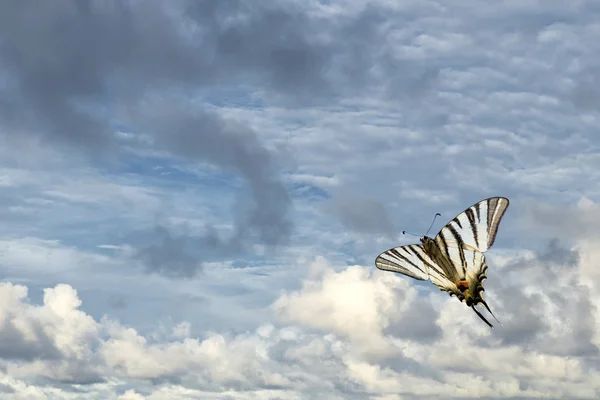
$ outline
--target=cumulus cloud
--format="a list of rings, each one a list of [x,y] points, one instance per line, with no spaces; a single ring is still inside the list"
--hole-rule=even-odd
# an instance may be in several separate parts
[[[374,279],[371,275],[372,271],[360,266],[353,266],[337,274],[330,266],[322,270],[322,274],[313,279],[304,282],[303,287],[300,291],[282,295],[273,305],[275,312],[280,320],[327,332],[333,332],[357,342],[364,346],[366,351],[392,355],[393,351],[384,337],[383,330],[389,326],[392,320],[397,320],[410,306],[416,295],[416,290],[409,287],[407,282],[389,274],[380,274]]]
[[[2,358],[15,361],[8,369],[8,373],[16,377],[33,375],[50,379],[60,382],[85,384],[104,380],[102,374],[94,364],[93,350],[98,336],[98,326],[92,318],[77,308],[82,304],[74,289],[68,285],[58,285],[54,288],[44,289],[44,304],[40,307],[34,307],[26,304],[27,287],[3,283],[0,289],[6,305],[2,311],[1,350]]]
[[[313,263],[300,289],[283,293],[271,306],[277,323],[264,323],[255,329],[243,332],[205,332],[203,338],[192,336],[189,323],[174,324],[171,334],[157,340],[106,316],[96,320],[80,310],[82,304],[75,289],[65,283],[44,290],[43,304],[35,305],[27,301],[27,287],[8,283],[1,284],[0,357],[5,374],[0,377],[10,396],[28,386],[42,390],[57,384],[84,384],[91,395],[107,395],[121,399],[173,397],[190,398],[242,398],[251,394],[257,398],[303,398],[307,396],[324,396],[328,398],[424,398],[432,396],[474,398],[559,396],[573,398],[593,398],[599,391],[597,310],[589,306],[599,298],[588,291],[580,291],[579,300],[568,293],[561,296],[562,286],[539,294],[542,307],[530,309],[528,303],[513,304],[512,297],[529,299],[529,292],[541,288],[528,280],[520,280],[521,285],[510,287],[498,284],[493,287],[498,313],[505,316],[505,326],[492,331],[454,298],[431,288],[429,296],[420,296],[407,278],[358,266],[336,269],[324,258]],[[543,252],[525,266],[519,257],[502,265],[498,274],[511,281],[510,274],[516,270],[530,278],[542,268],[568,274],[564,281],[565,288],[570,287],[569,276],[580,276],[585,264],[585,257],[570,265],[548,263]],[[531,316],[539,316],[543,324],[528,334],[514,331],[513,319],[517,317],[517,325],[528,322],[519,314],[524,308]],[[439,329],[438,336],[419,337],[420,320],[429,320]],[[139,381],[139,389],[125,388],[120,382]],[[428,312],[415,313],[410,310],[426,302]],[[561,278],[552,275],[547,281],[560,282]],[[491,276],[490,282],[500,282],[499,277]],[[552,244],[549,251],[556,252],[556,244]]]
[[[0,394],[8,399],[286,399],[549,398],[599,398],[600,284],[598,240],[598,119],[597,2],[462,2],[450,5],[421,1],[289,0],[273,3],[242,0],[111,1],[59,0],[40,5],[27,1],[0,4],[0,276],[9,281],[0,286]],[[420,232],[436,211],[449,218],[481,198],[501,194],[512,201],[490,260],[485,299],[504,325],[491,331],[468,308],[429,285],[375,270],[372,262],[379,252],[397,244],[395,229]],[[307,269],[306,260],[323,255]]]

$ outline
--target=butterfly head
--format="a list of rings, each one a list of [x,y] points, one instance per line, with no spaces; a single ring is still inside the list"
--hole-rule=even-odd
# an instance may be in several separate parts
[[[434,249],[435,245],[435,241],[431,238],[427,236],[423,236],[419,238],[421,242],[427,253],[428,252],[429,254],[433,254]]]

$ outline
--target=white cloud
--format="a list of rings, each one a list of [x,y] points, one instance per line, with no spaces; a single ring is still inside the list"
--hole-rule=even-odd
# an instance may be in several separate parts
[[[118,396],[116,400],[145,400],[147,399],[143,396],[137,393],[133,389],[129,389],[124,393]]]
[[[308,328],[335,333],[356,342],[367,351],[389,355],[393,352],[384,336],[383,331],[408,308],[416,295],[416,290],[405,281],[391,274],[381,274],[360,266],[354,266],[338,273],[328,266],[321,270],[319,275],[314,274],[317,267],[311,267],[312,275],[311,280],[304,281],[302,290],[283,295],[274,303],[273,307],[279,319],[284,322],[295,323]],[[323,268],[322,261],[317,261],[319,268]]]
[[[83,251],[73,246],[66,246],[58,240],[50,240],[33,237],[24,237],[24,238],[0,240],[0,261],[6,271],[13,275],[26,276],[30,278],[60,273],[63,277],[86,269],[90,270],[97,266],[109,267],[117,264],[116,260],[100,254]]]
[[[476,398],[521,396],[542,397],[553,394],[571,398],[585,398],[600,389],[600,372],[583,357],[550,353],[534,340],[526,346],[502,343],[502,328],[492,331],[455,299],[433,290],[428,299],[419,295],[408,279],[358,266],[351,266],[337,272],[322,258],[312,263],[301,289],[281,294],[271,307],[278,318],[277,324],[264,324],[253,330],[239,333],[205,332],[203,339],[192,336],[190,324],[185,322],[175,325],[170,336],[154,339],[107,317],[95,320],[80,309],[81,301],[72,286],[63,284],[44,290],[43,305],[29,304],[26,287],[7,283],[0,285],[0,337],[18,339],[12,343],[13,356],[1,360],[8,373],[17,380],[6,383],[12,388],[37,388],[36,377],[65,382],[85,382],[92,393],[110,393],[118,399],[155,398],[168,395],[172,398],[211,398],[201,390],[210,388],[216,399],[230,395],[240,399],[251,393],[258,398],[303,398],[311,393],[331,398],[361,398],[361,393],[368,393],[369,398],[417,398],[421,396],[451,396]],[[412,325],[419,319],[436,320],[444,335],[429,343],[407,337],[396,325]],[[431,301],[441,308],[439,316],[435,313],[410,316],[408,311],[421,303]],[[118,395],[119,381],[140,381],[140,389],[129,389]],[[549,320],[558,320],[562,316],[543,309],[539,311]],[[549,325],[546,335],[560,333],[560,326]],[[561,299],[548,297],[551,306],[561,306]],[[494,303],[507,301],[496,292]],[[150,381],[177,382],[147,386]],[[39,393],[43,393],[45,386],[39,386]],[[581,261],[582,270],[588,267]]]
[[[568,2],[512,1],[498,3],[417,1],[291,0],[282,3],[198,2],[184,11],[179,5],[148,7],[136,15],[136,30],[117,9],[96,4],[76,9],[66,3],[41,9],[0,6],[3,63],[0,68],[0,273],[5,282],[0,285],[0,397],[10,399],[295,399],[374,399],[531,397],[599,398],[600,271],[597,267],[600,217],[599,116],[598,6],[591,0]],[[449,219],[470,204],[491,195],[505,195],[512,200],[489,263],[486,299],[504,325],[492,331],[462,304],[427,285],[374,270],[373,260],[381,250],[413,240],[398,231],[423,232],[436,211]],[[199,256],[205,261],[202,275],[181,279],[145,274],[133,258],[148,228],[157,224],[190,246],[182,265]],[[241,256],[237,240],[215,252],[219,238],[250,238],[254,218],[266,221],[279,210],[272,196],[251,185],[259,177],[283,183],[294,199],[287,212],[295,227],[290,242],[274,249],[252,241]],[[159,272],[173,272],[175,256],[167,253]],[[201,248],[186,238],[204,235],[213,241]],[[242,133],[223,139],[220,123]],[[169,110],[175,97],[185,112]],[[220,118],[195,119],[209,110]],[[262,213],[245,214],[260,201]],[[541,243],[550,238],[561,238],[543,250]],[[36,26],[33,37],[21,26]],[[151,132],[161,124],[165,135]]]
[[[339,185],[339,180],[335,176],[331,177],[325,176],[316,176],[308,174],[289,174],[288,179],[292,182],[300,184],[306,184],[311,185],[317,187],[330,188]]]

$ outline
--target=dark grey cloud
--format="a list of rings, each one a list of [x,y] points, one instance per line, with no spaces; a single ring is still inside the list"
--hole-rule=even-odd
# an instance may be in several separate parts
[[[311,36],[319,28],[317,20],[311,19],[300,7],[290,4],[259,3],[241,0],[222,1],[224,2],[200,1],[187,3],[187,15],[198,24],[204,48],[214,63],[210,69],[212,74],[228,81],[235,81],[246,85],[250,83],[258,84],[288,95],[292,93],[299,98],[333,90],[326,79],[327,69],[330,68],[332,54],[329,43],[321,43]],[[243,15],[244,19],[234,23],[228,22],[233,15]]]
[[[413,99],[430,91],[439,76],[439,68],[420,61],[399,59],[392,48],[372,46],[385,40],[390,31],[384,23],[393,11],[378,5],[368,5],[363,10],[323,22],[325,17],[308,10],[315,5],[301,2],[270,3],[244,0],[147,2],[61,0],[41,5],[28,1],[0,4],[0,121],[4,131],[37,136],[48,145],[75,150],[96,162],[123,156],[124,143],[113,134],[115,123],[127,126],[134,132],[150,135],[150,142],[135,141],[135,146],[151,148],[196,162],[208,162],[243,177],[249,190],[240,194],[235,217],[235,233],[230,238],[215,240],[218,235],[198,239],[208,245],[212,242],[219,248],[241,249],[256,241],[273,247],[289,240],[293,228],[287,214],[292,203],[277,173],[279,156],[266,149],[260,138],[260,132],[255,132],[243,122],[224,119],[197,101],[190,103],[173,97],[202,96],[224,87],[242,87],[249,92],[262,91],[264,100],[294,106],[328,104],[341,96],[383,91],[400,99]],[[381,205],[363,199],[350,199],[340,208],[342,221],[352,230],[390,234],[394,231]],[[183,264],[197,266],[205,257],[193,261],[191,253],[172,253],[181,247],[146,242],[140,251],[152,271],[165,272],[167,258],[175,257],[180,277]],[[363,205],[370,217],[351,209]],[[411,15],[400,15],[400,21],[410,22]]]
[[[93,355],[91,360],[85,357],[81,358],[77,352],[72,353],[68,350],[62,349],[57,344],[57,337],[53,336],[57,328],[43,318],[39,318],[38,314],[29,314],[22,309],[17,311],[18,315],[14,310],[10,310],[5,316],[0,333],[0,361],[18,364],[41,361],[47,363],[51,368],[47,378],[35,378],[39,383],[53,385],[57,383],[72,384],[91,384],[105,382],[95,368],[101,363],[98,355]],[[88,337],[87,349],[95,349],[98,342],[95,338]],[[27,335],[23,334],[25,329]]]
[[[206,1],[143,2],[61,0],[39,6],[34,2],[3,3],[0,7],[0,65],[4,77],[0,99],[4,105],[2,123],[21,129],[33,128],[53,142],[90,145],[94,150],[113,141],[110,129],[111,108],[115,103],[132,101],[150,90],[184,89],[189,92],[226,85],[241,84],[248,87],[272,90],[282,96],[298,100],[305,96],[313,103],[324,95],[338,94],[360,76],[367,77],[377,55],[371,43],[383,33],[377,28],[386,17],[384,10],[371,7],[358,15],[325,28],[300,5],[258,3],[244,0]],[[333,39],[342,33],[345,40],[342,46]],[[347,65],[354,65],[355,71],[343,73]],[[332,35],[324,40],[324,32]],[[362,56],[362,63],[354,62]]]
[[[124,145],[113,134],[113,123],[125,124],[135,131],[150,135],[152,144],[137,142],[135,146],[148,146],[197,162],[208,162],[239,175],[248,183],[249,193],[240,194],[234,237],[220,243],[222,247],[244,247],[244,242],[255,240],[270,246],[285,243],[291,234],[291,224],[287,216],[291,203],[286,189],[277,175],[277,157],[266,149],[255,132],[243,123],[223,119],[197,102],[173,101],[173,93],[195,94],[225,86],[242,85],[251,91],[262,90],[273,98],[298,105],[323,103],[345,92],[360,92],[379,78],[370,71],[378,60],[387,57],[389,70],[394,69],[390,53],[381,54],[372,45],[385,33],[380,26],[388,14],[378,6],[370,6],[361,12],[325,25],[308,12],[308,5],[300,3],[273,4],[239,0],[216,1],[133,2],[111,1],[61,0],[40,6],[32,1],[0,4],[0,101],[1,105],[0,123],[8,132],[34,134],[50,145],[81,151],[94,160],[119,157]],[[343,219],[357,229],[392,231],[377,204],[362,204],[372,208],[373,220],[366,219],[344,206]],[[140,250],[152,270],[164,272],[157,262],[174,256],[175,242],[150,245]],[[407,75],[411,85],[427,85],[436,74],[417,68]],[[176,265],[195,264],[183,253],[178,253]],[[158,248],[168,252],[159,258]]]
[[[348,193],[335,193],[328,211],[333,213],[346,228],[360,233],[379,234],[384,234],[391,237],[396,233],[393,222],[384,205],[375,199]]]
[[[63,375],[62,377],[51,378],[47,379],[49,385],[54,386],[57,384],[76,391],[81,390],[71,385],[92,385],[106,382],[106,380],[95,367],[101,362],[101,358],[96,356],[95,356],[93,360],[82,360],[70,358],[66,358],[50,367],[57,370],[62,369]]]
[[[30,327],[35,339],[31,340],[27,340],[24,336],[22,331],[15,326],[15,317],[9,316],[5,321],[0,332],[0,359],[32,361],[37,359],[54,360],[60,359],[62,355],[51,338],[45,333],[43,324],[38,321],[34,321]]]
[[[0,384],[0,393],[15,393],[16,391],[15,389],[5,384]]]
[[[147,244],[141,245],[137,250],[136,256],[143,262],[147,272],[154,273],[159,273],[169,277],[186,278],[194,277],[200,269],[202,265],[200,260],[191,253],[188,243],[190,240],[188,236],[184,235],[175,235],[164,227],[157,226],[151,236],[150,240],[144,240]]]
[[[530,345],[536,342],[539,335],[548,330],[544,317],[544,309],[545,305],[542,298],[539,294],[527,294],[523,292],[521,287],[517,284],[515,285],[496,285],[495,292],[499,289],[503,300],[503,307],[502,314],[499,315],[497,308],[493,304],[489,305],[495,314],[504,325],[497,329],[504,345]]]
[[[111,128],[111,121],[119,117],[133,129],[153,136],[154,147],[196,162],[208,162],[242,176],[249,185],[248,202],[240,201],[243,212],[238,215],[235,237],[228,244],[253,238],[269,246],[284,242],[291,232],[291,224],[286,214],[291,204],[287,191],[277,176],[272,154],[263,146],[255,132],[240,123],[225,121],[197,105],[171,107],[158,122],[139,100],[150,94],[160,97],[171,89],[185,89],[194,92],[214,85],[266,81],[283,90],[324,86],[313,66],[322,57],[315,54],[316,49],[301,36],[308,17],[296,19],[294,13],[280,9],[263,9],[245,1],[214,2],[210,1],[165,3],[153,1],[143,3],[114,1],[101,2],[83,1],[60,1],[39,7],[31,2],[0,5],[0,68],[5,79],[0,94],[4,112],[0,117],[0,124],[14,132],[35,132],[48,143],[83,150],[91,156],[113,156],[120,151]],[[181,266],[195,263],[192,257],[180,252],[176,241],[165,239],[160,246],[150,244],[141,251],[151,270],[164,271],[165,264],[156,264],[170,259],[172,266],[181,273]],[[227,26],[226,19],[238,13],[249,14],[247,24]],[[197,33],[183,32],[184,23],[196,23]],[[119,110],[138,111],[122,115]]]
[[[565,246],[556,238],[552,238],[548,243],[547,248],[543,251],[537,253],[537,259],[542,263],[550,266],[550,268],[554,270],[558,267],[565,268],[572,268],[578,265],[580,258],[579,252],[575,249],[571,249]]]
[[[118,310],[124,309],[128,307],[128,303],[126,297],[120,294],[113,293],[108,297],[107,302],[109,307],[113,309]]]
[[[243,256],[250,251],[249,246],[253,238],[258,238],[258,241],[272,248],[285,243],[291,232],[291,224],[284,215],[278,215],[279,211],[284,213],[287,206],[283,207],[267,196],[269,192],[255,192],[257,200],[263,203],[253,202],[249,205],[250,209],[236,220],[233,233],[228,235],[222,234],[214,227],[207,225],[203,235],[192,235],[185,230],[168,227],[158,224],[153,229],[128,235],[130,241],[135,249],[134,257],[142,263],[146,272],[159,274],[174,278],[194,278],[203,270],[203,262],[220,259],[232,260]]]
[[[146,132],[155,134],[158,143],[161,147],[191,159],[201,159],[219,166],[226,170],[240,174],[248,183],[250,191],[241,194],[251,201],[241,201],[241,208],[248,207],[237,222],[235,237],[241,238],[253,233],[258,235],[262,243],[273,245],[285,239],[290,233],[290,224],[286,214],[291,202],[287,190],[277,177],[273,168],[272,156],[261,144],[255,132],[236,121],[224,121],[215,114],[169,98],[170,101],[159,100],[146,103],[144,107],[133,109],[126,115],[134,120],[140,121]]]
[[[406,311],[398,321],[394,322],[384,330],[384,333],[397,337],[423,343],[433,343],[442,336],[442,329],[435,323],[439,316],[440,311],[433,308],[430,302],[426,301],[413,301]]]
[[[559,235],[566,240],[575,240],[585,238],[594,238],[598,237],[598,227],[600,223],[600,208],[593,202],[586,206],[584,201],[581,207],[565,207],[543,203],[538,203],[530,202],[528,205],[528,212],[527,216],[534,229],[541,228],[541,234],[552,235]]]
[[[440,383],[445,381],[443,372],[436,368],[425,364],[420,363],[410,358],[397,354],[392,357],[387,358],[383,360],[378,361],[378,364],[383,368],[388,368],[397,373],[407,373],[416,377],[421,377],[425,376]]]
[[[600,91],[598,87],[600,83],[600,67],[596,65],[589,65],[580,75],[576,85],[573,89],[571,94],[572,96],[572,101],[575,106],[584,111],[591,111],[598,110],[600,106]]]

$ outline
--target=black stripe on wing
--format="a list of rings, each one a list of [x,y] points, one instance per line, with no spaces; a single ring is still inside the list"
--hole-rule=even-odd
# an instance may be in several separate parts
[[[493,197],[481,201],[468,208],[453,219],[443,228],[439,232],[435,239],[442,250],[453,243],[459,244],[464,243],[482,252],[487,251],[494,243],[500,222],[505,212],[509,205],[509,199],[502,197]]]
[[[509,201],[507,198],[499,197],[495,197],[493,198],[487,199],[488,210],[487,215],[487,223],[488,229],[487,233],[488,235],[487,248],[490,248],[493,244],[495,240],[499,224],[505,212],[509,205]]]
[[[382,253],[375,259],[375,264],[378,269],[388,271],[400,273],[418,280],[428,280],[428,270],[435,266],[430,257],[426,254],[422,246],[417,244],[412,244],[393,248]]]

